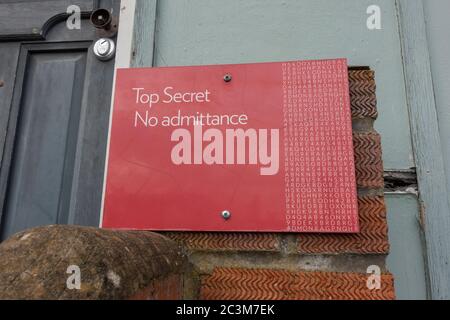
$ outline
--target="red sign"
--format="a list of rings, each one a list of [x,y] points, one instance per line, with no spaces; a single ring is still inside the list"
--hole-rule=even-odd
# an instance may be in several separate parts
[[[102,226],[108,228],[160,230],[284,232],[333,232],[352,233],[359,232],[347,66],[345,59],[336,60],[185,67],[173,67],[118,70],[109,149]]]

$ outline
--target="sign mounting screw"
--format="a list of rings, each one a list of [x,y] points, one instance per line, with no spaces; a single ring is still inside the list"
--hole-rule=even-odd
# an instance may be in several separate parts
[[[223,210],[225,211],[222,211],[221,216],[222,214],[223,219],[228,220],[231,218],[231,212],[227,210]]]
[[[224,81],[228,83],[229,82],[231,82],[232,78],[231,74],[225,74],[223,80],[224,78]]]

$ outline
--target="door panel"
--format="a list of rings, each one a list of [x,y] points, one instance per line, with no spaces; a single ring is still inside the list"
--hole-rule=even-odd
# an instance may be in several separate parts
[[[0,90],[0,116],[0,239],[4,239],[16,232],[30,227],[52,224],[73,224],[99,226],[104,167],[114,66],[114,59],[104,62],[97,59],[92,52],[93,43],[102,35],[89,21],[89,12],[82,14],[81,30],[68,30],[64,17],[68,4],[79,4],[82,10],[90,10],[100,7],[108,9],[117,17],[119,9],[120,0],[80,1],[45,1],[36,6],[37,0],[21,1],[21,6],[32,5],[41,37],[25,37],[22,31],[27,30],[29,21],[8,23],[8,34],[0,33],[0,78],[5,84]],[[7,2],[2,4],[2,9],[9,12],[8,16],[0,15],[0,25],[9,22],[15,16],[20,17],[24,12],[16,12],[17,3]]]
[[[79,126],[81,101],[86,64],[86,58],[87,50],[78,52],[30,53],[25,71],[25,77],[19,114],[17,139],[14,148],[13,162],[10,173],[8,193],[6,200],[4,227],[4,232],[11,234],[18,231],[22,228],[42,224],[68,223],[67,216],[70,201],[71,183],[73,175],[77,136]]]

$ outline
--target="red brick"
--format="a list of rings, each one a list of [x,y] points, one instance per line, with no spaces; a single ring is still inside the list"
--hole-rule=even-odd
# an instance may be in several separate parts
[[[374,254],[386,254],[389,252],[388,231],[384,198],[380,196],[367,196],[358,198],[359,215],[360,223],[360,233],[356,234],[298,234],[298,252],[310,254],[343,253]]]
[[[186,248],[196,250],[234,251],[278,251],[280,247],[279,237],[275,234],[265,233],[220,233],[198,232],[188,232],[184,233],[172,232],[164,233],[164,235],[178,242],[183,244]]]
[[[365,188],[384,188],[383,167],[381,145],[381,139],[378,133],[372,132],[365,132],[363,133],[354,133],[353,137],[355,160],[356,180],[358,187]]]
[[[200,298],[207,300],[394,300],[395,296],[393,278],[391,274],[382,274],[381,279],[381,289],[369,290],[367,286],[368,275],[357,273],[315,272],[292,272],[281,270],[222,268],[215,268],[213,274],[202,279]]]
[[[363,118],[367,117],[369,118],[376,119],[378,115],[376,106],[377,102],[376,97],[376,88],[374,76],[374,72],[371,70],[349,70],[349,76],[350,98],[351,104],[352,118]]]

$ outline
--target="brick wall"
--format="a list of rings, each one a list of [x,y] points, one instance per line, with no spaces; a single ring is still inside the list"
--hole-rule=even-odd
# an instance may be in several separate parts
[[[358,201],[361,230],[360,234],[285,234],[263,233],[185,233],[169,232],[164,234],[182,244],[193,267],[185,276],[184,296],[188,298],[215,299],[395,299],[392,275],[386,270],[385,259],[389,249],[385,203],[383,195],[383,171],[380,136],[373,128],[373,124],[377,117],[374,72],[368,69],[361,68],[349,70],[356,176],[358,188]],[[368,278],[367,269],[371,265],[378,265],[383,272],[380,290],[369,290],[365,284]]]

